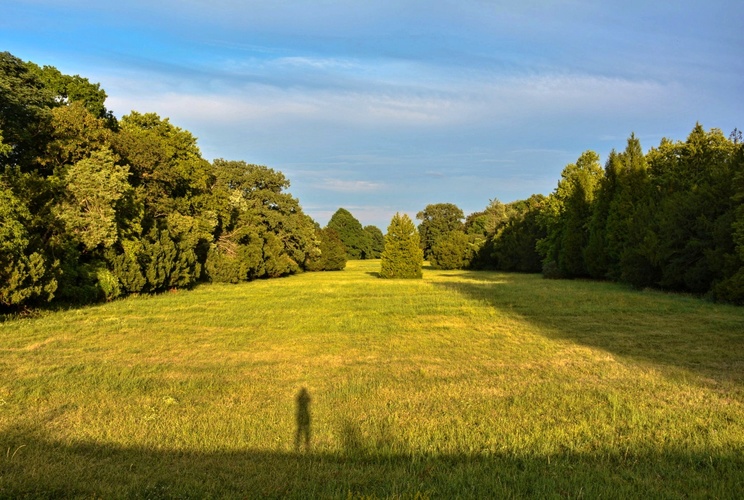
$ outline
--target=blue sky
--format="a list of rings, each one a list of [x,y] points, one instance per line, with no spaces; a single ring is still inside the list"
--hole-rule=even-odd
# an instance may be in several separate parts
[[[744,10],[738,0],[619,1],[355,0],[165,0],[104,2],[100,0],[4,0],[0,20],[0,50],[101,83],[109,97],[106,105],[119,117],[133,110],[157,113],[196,135],[205,158],[239,159],[279,169],[292,181],[290,190],[310,216],[324,225],[339,206],[350,210],[364,225],[375,224],[384,231],[395,211],[414,215],[429,203],[454,202],[467,213],[484,209],[492,198],[510,202],[537,193],[549,194],[555,187],[563,167],[589,148],[605,158],[611,149],[624,149],[627,137],[634,131],[645,149],[658,145],[661,138],[684,139],[696,123],[728,133],[744,126]]]

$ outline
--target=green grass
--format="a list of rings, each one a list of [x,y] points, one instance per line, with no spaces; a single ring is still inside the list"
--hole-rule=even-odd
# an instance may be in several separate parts
[[[378,280],[379,262],[351,261],[344,272],[316,273],[239,285],[207,285],[191,291],[128,299],[93,307],[0,322],[0,497],[177,498],[278,496],[283,497],[668,497],[744,498],[744,310],[678,295],[634,291],[609,283],[544,280],[535,275],[425,270],[423,280]],[[295,397],[302,386],[310,392],[312,450],[294,451]]]

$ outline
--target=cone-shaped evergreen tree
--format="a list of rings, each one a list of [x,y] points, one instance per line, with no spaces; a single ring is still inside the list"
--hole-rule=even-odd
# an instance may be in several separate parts
[[[405,214],[396,213],[389,226],[385,240],[385,248],[381,256],[381,267],[380,278],[422,278],[423,255],[417,230],[410,218]]]

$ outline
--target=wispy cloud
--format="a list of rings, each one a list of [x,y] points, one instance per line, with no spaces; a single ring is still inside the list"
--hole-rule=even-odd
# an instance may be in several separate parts
[[[604,155],[612,148],[623,148],[629,132],[635,132],[648,148],[662,135],[683,139],[695,123],[732,130],[744,113],[744,102],[733,98],[742,92],[744,13],[728,0],[679,0],[672,9],[662,3],[637,0],[621,3],[572,0],[503,2],[431,0],[326,0],[317,3],[300,0],[181,0],[106,2],[95,0],[7,0],[0,21],[0,45],[22,57],[100,82],[109,96],[107,106],[120,116],[132,110],[156,112],[195,134],[206,156],[232,158],[271,165],[290,175],[292,189],[312,216],[320,217],[344,204],[358,206],[359,219],[384,226],[396,210],[414,213],[430,202],[451,201],[476,211],[494,197],[509,201],[552,190],[563,167],[587,148]]]
[[[380,182],[377,182],[358,180],[325,179],[321,182],[315,184],[315,187],[319,189],[333,191],[348,193],[369,192],[373,192],[383,188],[384,184]]]

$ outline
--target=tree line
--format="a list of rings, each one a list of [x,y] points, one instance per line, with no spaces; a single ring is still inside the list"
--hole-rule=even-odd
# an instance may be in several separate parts
[[[598,154],[588,150],[564,169],[554,192],[505,204],[493,199],[485,209],[467,216],[451,203],[430,204],[417,214],[418,227],[406,216],[395,214],[386,237],[377,226],[364,226],[347,210],[340,207],[323,229],[303,212],[298,201],[287,192],[289,181],[280,171],[242,161],[204,160],[193,135],[153,113],[132,112],[118,120],[105,106],[106,92],[83,77],[65,75],[53,67],[23,61],[6,52],[0,54],[0,308],[22,308],[51,302],[86,303],[127,295],[190,287],[202,281],[235,282],[289,275],[300,271],[343,270],[348,259],[383,259],[382,276],[420,277],[421,258],[442,269],[489,269],[543,273],[546,277],[608,279],[640,286],[705,294],[718,300],[744,304],[744,149],[740,131],[726,137],[720,130],[695,127],[685,141],[664,140],[645,154],[638,139],[632,134],[623,152],[612,151],[602,167]]]
[[[577,160],[564,168],[557,186],[549,196],[535,195],[526,200],[505,204],[493,200],[486,209],[466,217],[455,205],[444,203],[430,205],[417,215],[424,255],[435,267],[489,269],[543,273],[547,278],[588,278],[613,280],[641,288],[650,287],[705,295],[716,300],[744,304],[744,149],[741,132],[735,130],[727,137],[718,129],[705,130],[697,123],[685,141],[664,140],[644,154],[638,137],[631,135],[623,152],[612,151],[602,168],[599,157],[594,151],[585,151]]]
[[[346,261],[345,249],[339,254],[340,239],[331,228],[320,229],[287,191],[289,181],[282,173],[267,167],[220,159],[209,162],[202,157],[193,135],[153,113],[132,112],[118,120],[105,106],[106,92],[83,77],[65,75],[53,67],[23,61],[6,52],[0,54],[0,308],[23,308],[55,301],[67,303],[87,303],[130,294],[153,293],[176,288],[188,288],[201,281],[233,282],[282,276],[306,270],[343,269]]]

